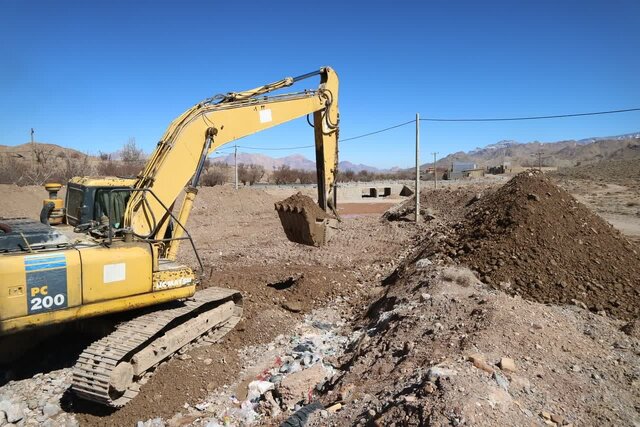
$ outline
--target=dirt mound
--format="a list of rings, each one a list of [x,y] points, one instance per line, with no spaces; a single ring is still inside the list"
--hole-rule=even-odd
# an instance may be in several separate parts
[[[326,419],[318,417],[310,425],[425,426],[568,425],[629,425],[637,420],[636,403],[640,395],[637,385],[638,341],[617,329],[621,321],[596,315],[573,306],[544,305],[490,290],[477,281],[469,270],[458,267],[420,266],[409,262],[402,276],[391,283],[360,319],[360,338],[354,341],[340,360],[340,374],[333,379],[322,398],[324,404],[330,407],[339,401],[341,410]]]
[[[636,247],[611,226],[537,171],[528,171],[519,174],[495,192],[477,201],[457,228],[458,250],[455,254],[459,260],[478,271],[483,281],[540,302],[585,304],[591,311],[603,311],[621,318],[632,318],[640,315],[640,289],[637,284],[640,273],[640,258]]]

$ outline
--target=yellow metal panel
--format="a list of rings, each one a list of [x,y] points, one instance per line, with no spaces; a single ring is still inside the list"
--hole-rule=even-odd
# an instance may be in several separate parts
[[[27,315],[36,315],[61,310],[81,304],[81,270],[79,253],[74,249],[57,251],[43,251],[35,253],[5,254],[0,257],[0,320],[4,320]]]
[[[69,183],[77,184],[86,186],[91,187],[130,187],[134,186],[138,179],[129,178],[109,177],[74,177],[69,180]]]
[[[17,332],[24,329],[76,320],[89,317],[130,310],[162,303],[192,296],[195,292],[195,284],[189,286],[133,296],[99,302],[91,304],[87,304],[63,310],[21,317],[0,321],[0,335]]]
[[[82,262],[83,304],[145,293],[152,291],[152,254],[150,245],[146,243],[131,243],[115,242],[109,248],[101,247],[80,248]]]
[[[190,286],[197,281],[194,273],[192,269],[186,266],[182,266],[178,268],[174,268],[162,271],[153,272],[153,290],[157,291],[180,287],[186,286]]]

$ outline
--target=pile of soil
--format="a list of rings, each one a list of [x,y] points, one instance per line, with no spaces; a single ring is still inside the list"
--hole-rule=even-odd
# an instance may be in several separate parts
[[[429,220],[437,217],[446,221],[459,219],[473,203],[481,197],[484,192],[492,191],[491,188],[470,185],[462,188],[447,188],[435,190],[422,190],[420,200],[421,207],[420,211],[423,220]],[[415,221],[415,196],[389,209],[382,215],[382,219],[390,222],[397,221]]]
[[[392,281],[378,300],[374,301],[358,319],[354,328],[363,332],[351,345],[340,359],[340,372],[328,385],[320,400],[329,408],[341,408],[327,420],[318,415],[309,426],[340,425],[395,426],[485,426],[508,425],[528,426],[609,425],[631,425],[637,422],[637,404],[640,394],[637,384],[640,342],[619,330],[620,321],[594,314],[574,306],[545,305],[491,290],[477,280],[468,269],[459,267],[421,266],[409,262],[404,270],[404,275]]]
[[[520,173],[498,190],[477,201],[456,228],[458,250],[455,254],[458,260],[476,270],[485,282],[536,301],[548,303],[576,303],[596,312],[604,311],[619,318],[629,319],[640,315],[640,288],[637,281],[640,276],[640,258],[638,249],[609,224],[593,213],[537,170]]]

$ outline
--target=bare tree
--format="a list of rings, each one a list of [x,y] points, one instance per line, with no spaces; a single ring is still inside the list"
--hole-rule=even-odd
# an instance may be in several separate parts
[[[143,159],[143,150],[137,147],[135,138],[131,137],[124,145],[120,153],[122,161],[130,163],[139,162]]]
[[[247,184],[252,185],[262,179],[265,173],[264,167],[260,165],[252,164],[247,165],[241,162],[238,166],[238,176],[240,181],[245,185]]]
[[[222,185],[228,181],[228,177],[230,170],[230,166],[224,163],[220,162],[216,162],[211,164],[206,173],[202,176],[200,180],[200,184],[204,186],[211,186]]]

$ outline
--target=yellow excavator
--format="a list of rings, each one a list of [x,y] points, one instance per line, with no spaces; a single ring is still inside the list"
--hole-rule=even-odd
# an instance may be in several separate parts
[[[335,207],[336,197],[335,180],[338,158],[338,76],[329,66],[316,71],[241,92],[233,92],[206,99],[186,111],[170,124],[139,176],[134,179],[114,177],[75,177],[68,182],[65,201],[57,197],[61,184],[48,184],[49,198],[45,199],[40,221],[22,218],[0,219],[0,340],[42,327],[153,306],[157,307],[118,325],[113,332],[92,344],[81,353],[73,369],[72,389],[79,397],[113,407],[122,407],[138,394],[140,386],[159,364],[195,342],[215,342],[235,326],[242,316],[242,298],[238,291],[215,287],[199,289],[200,277],[192,268],[177,261],[179,245],[185,240],[190,243],[202,268],[193,240],[185,227],[193,204],[208,155],[229,142],[306,115],[314,129],[318,186],[318,207],[323,213]],[[308,218],[308,213],[287,205],[279,213],[285,227],[320,228],[327,218]],[[316,89],[283,94],[270,93],[315,76],[321,77]],[[292,236],[310,234],[308,229],[286,234]]]

